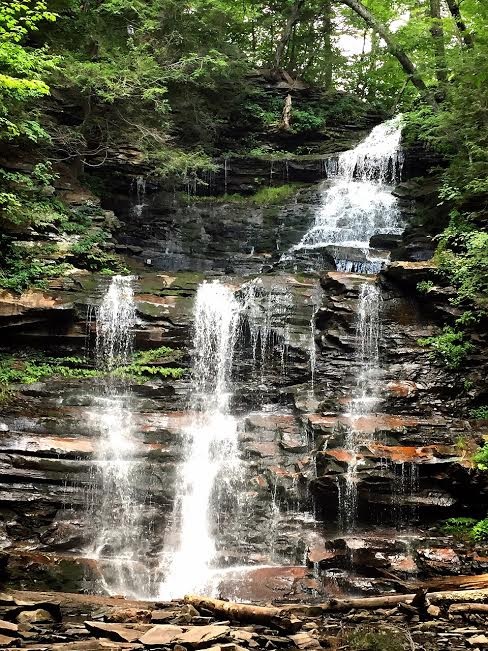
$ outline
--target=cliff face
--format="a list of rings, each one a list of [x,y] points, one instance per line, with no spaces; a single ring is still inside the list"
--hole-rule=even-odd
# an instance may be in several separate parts
[[[320,250],[289,263],[283,254],[299,241],[313,220],[327,176],[326,153],[306,159],[291,156],[280,161],[227,160],[220,175],[209,178],[185,199],[145,180],[133,164],[120,165],[98,208],[107,220],[116,214],[121,223],[108,247],[120,252],[135,275],[136,349],[147,350],[164,345],[181,352],[165,364],[189,369],[196,287],[204,280],[217,278],[242,293],[261,271],[253,301],[261,322],[243,319],[234,366],[231,409],[239,424],[239,453],[245,472],[245,509],[237,533],[230,525],[234,503],[222,515],[217,535],[219,563],[224,566],[256,565],[246,576],[230,572],[219,584],[220,594],[230,596],[247,581],[245,595],[262,599],[308,599],[335,591],[371,592],[396,589],[399,580],[414,584],[434,574],[474,574],[487,570],[483,551],[449,538],[435,526],[438,521],[454,515],[484,516],[488,486],[486,475],[474,469],[472,453],[482,441],[483,423],[468,419],[468,401],[481,387],[486,362],[471,355],[462,371],[448,370],[417,342],[438,332],[452,312],[449,288],[440,287],[427,296],[416,289],[419,282],[433,279],[432,238],[411,225],[403,237],[376,236],[377,251],[391,251],[394,262],[375,279],[380,319],[376,403],[371,413],[351,415],[349,407],[358,380],[357,331],[364,275],[336,271],[330,251]],[[91,417],[100,377],[73,379],[55,377],[17,387],[2,407],[0,446],[0,491],[2,578],[6,585],[35,589],[98,590],[107,568],[86,553],[97,532],[87,514],[87,502],[101,489],[92,476],[98,429]],[[180,377],[129,378],[124,390],[130,392],[137,447],[136,495],[143,509],[147,553],[141,567],[155,586],[160,578],[160,555],[173,512],[177,469],[182,460],[192,386],[189,372]],[[50,283],[50,289],[0,295],[0,326],[4,335],[2,351],[21,361],[24,354],[72,357],[92,356],[95,333],[93,312],[109,282],[105,275],[79,272]],[[311,184],[321,179],[321,185],[298,188],[293,202],[282,206],[235,202],[200,196],[253,190],[260,186],[299,181]],[[431,189],[412,179],[396,188],[404,220],[413,224],[415,212],[430,204]],[[355,530],[344,535],[345,493],[353,482],[357,511]],[[256,362],[255,327],[269,347]],[[359,438],[351,483],[350,432]],[[65,186],[72,201],[87,205],[90,199]],[[412,157],[407,156],[407,170],[414,175]],[[358,138],[364,124],[353,130]]]

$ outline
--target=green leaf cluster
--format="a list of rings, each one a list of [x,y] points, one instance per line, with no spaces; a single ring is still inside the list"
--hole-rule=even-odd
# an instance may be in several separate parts
[[[481,520],[477,520],[473,518],[465,517],[459,517],[457,518],[450,518],[443,523],[442,529],[445,533],[462,538],[469,538],[478,543],[488,543],[488,518]]]
[[[459,368],[468,355],[474,348],[473,344],[467,340],[465,333],[450,326],[445,326],[440,334],[434,336],[418,339],[419,345],[428,347],[432,349],[434,355],[440,358],[445,363],[448,368],[455,369]]]

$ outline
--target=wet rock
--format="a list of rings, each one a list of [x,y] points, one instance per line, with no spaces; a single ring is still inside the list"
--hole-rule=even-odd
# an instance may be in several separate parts
[[[0,646],[4,647],[17,646],[18,646],[18,639],[0,633]]]
[[[0,620],[0,634],[6,635],[8,636],[17,637],[18,631],[19,628],[17,624],[8,621]]]
[[[140,641],[144,646],[151,647],[164,646],[172,643],[177,640],[183,633],[183,629],[174,625],[167,625],[161,624],[153,627],[140,637]]]
[[[382,272],[382,276],[388,279],[407,287],[416,287],[419,282],[431,280],[435,281],[438,280],[436,273],[437,269],[436,265],[431,261],[421,261],[415,262],[400,261],[393,262]]]
[[[488,648],[488,638],[486,635],[482,634],[480,635],[476,635],[471,637],[467,639],[469,646],[484,649]]]
[[[171,620],[172,620],[180,614],[177,610],[170,609],[172,610],[155,610],[151,612],[151,622],[158,624],[162,624]]]
[[[208,643],[223,639],[228,637],[231,629],[227,626],[217,625],[209,625],[207,626],[202,626],[192,627],[175,638],[178,643],[195,649],[204,646]]]
[[[434,618],[438,618],[441,612],[441,609],[437,606],[430,604],[427,609],[427,613],[432,617]]]
[[[17,615],[16,619],[19,624],[29,624],[46,623],[53,622],[54,618],[52,617],[51,613],[46,610],[40,608],[38,609],[22,611]]]
[[[105,637],[113,641],[132,642],[138,639],[141,633],[140,630],[135,630],[127,628],[119,624],[113,623],[105,623],[93,621],[84,621],[86,628],[92,633],[99,637]]]
[[[301,632],[296,634],[288,636],[294,643],[298,649],[317,649],[322,648],[317,638],[312,636],[309,632]]]
[[[372,248],[388,250],[398,247],[402,240],[402,236],[400,235],[384,233],[374,235],[370,238],[369,245]]]

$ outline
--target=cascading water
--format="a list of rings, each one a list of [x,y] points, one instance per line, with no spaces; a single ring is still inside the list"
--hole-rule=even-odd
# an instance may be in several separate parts
[[[160,598],[172,598],[190,591],[209,592],[212,573],[212,565],[217,552],[216,541],[220,520],[225,510],[225,504],[236,498],[235,486],[240,476],[240,463],[237,446],[237,421],[229,412],[229,402],[232,390],[231,381],[232,364],[238,329],[240,307],[231,289],[217,282],[204,282],[198,288],[194,309],[194,359],[192,377],[191,423],[185,432],[186,442],[184,458],[177,486],[171,535],[173,540],[165,552],[166,573],[160,591]]]
[[[339,504],[341,525],[343,529],[350,531],[354,528],[357,515],[357,471],[360,461],[358,454],[361,446],[367,445],[372,438],[362,432],[358,425],[361,418],[372,412],[378,401],[378,383],[380,371],[379,346],[381,323],[380,319],[381,301],[381,294],[377,284],[370,282],[364,282],[360,287],[358,311],[356,325],[356,354],[358,373],[357,383],[350,404],[350,427],[346,435],[345,446],[351,458],[349,462],[345,479],[345,489],[343,497]]]
[[[140,562],[145,554],[143,530],[141,520],[144,510],[143,498],[137,495],[137,452],[130,391],[115,373],[117,368],[129,362],[134,337],[133,332],[136,317],[133,290],[133,276],[114,276],[97,311],[96,338],[96,365],[108,375],[100,385],[100,393],[95,397],[93,407],[89,414],[89,421],[100,434],[95,449],[95,468],[90,501],[89,516],[97,535],[87,554],[98,561],[105,590],[112,594],[124,594],[137,597],[148,591],[148,578]]]
[[[387,260],[370,248],[370,238],[376,234],[399,234],[403,230],[396,198],[392,194],[390,185],[400,180],[403,158],[401,148],[401,117],[397,117],[374,128],[366,139],[353,149],[342,153],[335,159],[328,161],[327,168],[329,183],[321,198],[321,204],[311,228],[306,232],[301,241],[288,252],[286,259],[291,260],[295,251],[327,248],[334,258],[338,270],[376,273]]]

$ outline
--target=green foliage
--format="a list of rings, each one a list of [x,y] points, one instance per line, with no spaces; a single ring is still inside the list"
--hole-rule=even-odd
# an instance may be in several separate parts
[[[185,194],[184,199],[196,202],[223,203],[252,204],[263,206],[284,204],[297,194],[299,189],[304,186],[300,183],[291,183],[277,186],[262,187],[252,195],[230,194],[226,194],[218,196],[203,196],[195,195],[188,197]]]
[[[51,259],[45,257],[52,252],[52,248],[40,245],[25,249],[8,237],[0,235],[0,287],[18,293],[30,287],[45,288],[49,279],[63,274],[73,268],[65,262],[57,263]]]
[[[101,230],[97,230],[82,237],[79,241],[72,245],[70,254],[68,258],[74,265],[93,271],[107,271],[121,273],[126,271],[120,260],[116,255],[108,253],[100,248],[101,245],[108,234]]]
[[[475,542],[480,543],[488,543],[488,518],[484,518],[486,519],[480,521],[473,527],[471,535]]]
[[[181,351],[175,351],[174,349],[164,346],[153,349],[150,349],[142,351],[139,351],[134,354],[134,358],[133,363],[135,364],[146,365],[150,363],[165,361],[163,360],[169,356],[173,357],[177,356],[181,356]]]
[[[31,384],[44,380],[49,377],[61,377],[69,379],[82,378],[91,378],[101,376],[100,372],[94,369],[77,367],[79,363],[84,363],[84,361],[77,358],[68,357],[66,358],[61,358],[35,359],[24,360],[15,358],[12,356],[0,355],[0,401],[8,398],[12,392],[12,385],[23,384]]]
[[[488,303],[488,232],[476,228],[470,215],[453,210],[448,228],[442,233],[435,257],[441,271],[455,286],[457,290],[456,304],[466,301],[473,303],[478,310],[482,310]]]
[[[389,628],[382,629],[372,628],[363,625],[357,627],[352,631],[346,634],[344,642],[347,644],[346,648],[356,651],[402,651],[408,648],[406,639],[404,634],[397,630]]]
[[[47,133],[37,119],[37,111],[29,112],[35,101],[49,94],[49,88],[44,79],[55,67],[56,60],[48,56],[44,48],[31,49],[25,46],[24,42],[31,33],[39,30],[39,24],[43,22],[53,22],[57,16],[47,9],[47,2],[32,0],[12,1],[0,3],[0,141],[22,138],[36,142],[47,137]]]
[[[437,357],[441,358],[448,367],[454,369],[459,368],[461,364],[474,347],[466,338],[465,334],[461,331],[457,330],[450,326],[445,326],[440,334],[435,336],[424,338],[418,340],[419,345],[429,347]]]
[[[486,442],[483,447],[480,448],[478,452],[474,456],[474,461],[479,469],[484,470],[488,470],[488,442]]]
[[[135,364],[130,364],[132,365],[121,366],[113,373],[122,377],[129,377],[136,378],[140,377],[157,376],[164,378],[169,378],[178,379],[182,377],[186,369],[172,367],[150,366]]]
[[[457,518],[450,518],[443,523],[441,528],[444,533],[460,538],[469,539],[477,543],[488,543],[488,518],[479,521],[473,518],[465,517],[459,517]]]
[[[443,522],[441,528],[444,533],[462,538],[469,538],[473,528],[477,523],[476,519],[468,517],[458,517],[456,518],[450,518]]]
[[[417,290],[422,293],[427,293],[432,289],[435,287],[433,281],[429,280],[425,281],[420,281],[417,285]]]
[[[479,407],[475,408],[470,411],[470,416],[473,418],[483,420],[488,420],[488,406],[484,405]]]
[[[292,183],[284,185],[265,187],[259,189],[255,194],[250,197],[251,202],[261,205],[273,205],[285,203],[293,197],[302,186],[298,183]]]
[[[52,378],[80,379],[106,377],[110,372],[91,367],[87,359],[77,356],[51,357],[38,352],[25,351],[21,356],[16,357],[12,355],[0,354],[0,403],[9,399],[13,396],[16,385],[30,384]],[[158,348],[134,353],[132,362],[127,365],[119,366],[112,374],[123,378],[139,380],[143,378],[155,377],[179,379],[185,373],[185,369],[165,366],[163,364],[181,357],[182,352],[166,347]]]
[[[115,374],[124,377],[138,378],[155,376],[163,378],[168,378],[179,379],[184,374],[185,370],[181,368],[161,365],[174,361],[182,356],[182,351],[177,350],[164,346],[158,348],[141,351],[134,353],[132,363],[128,365],[121,366],[115,370]]]

